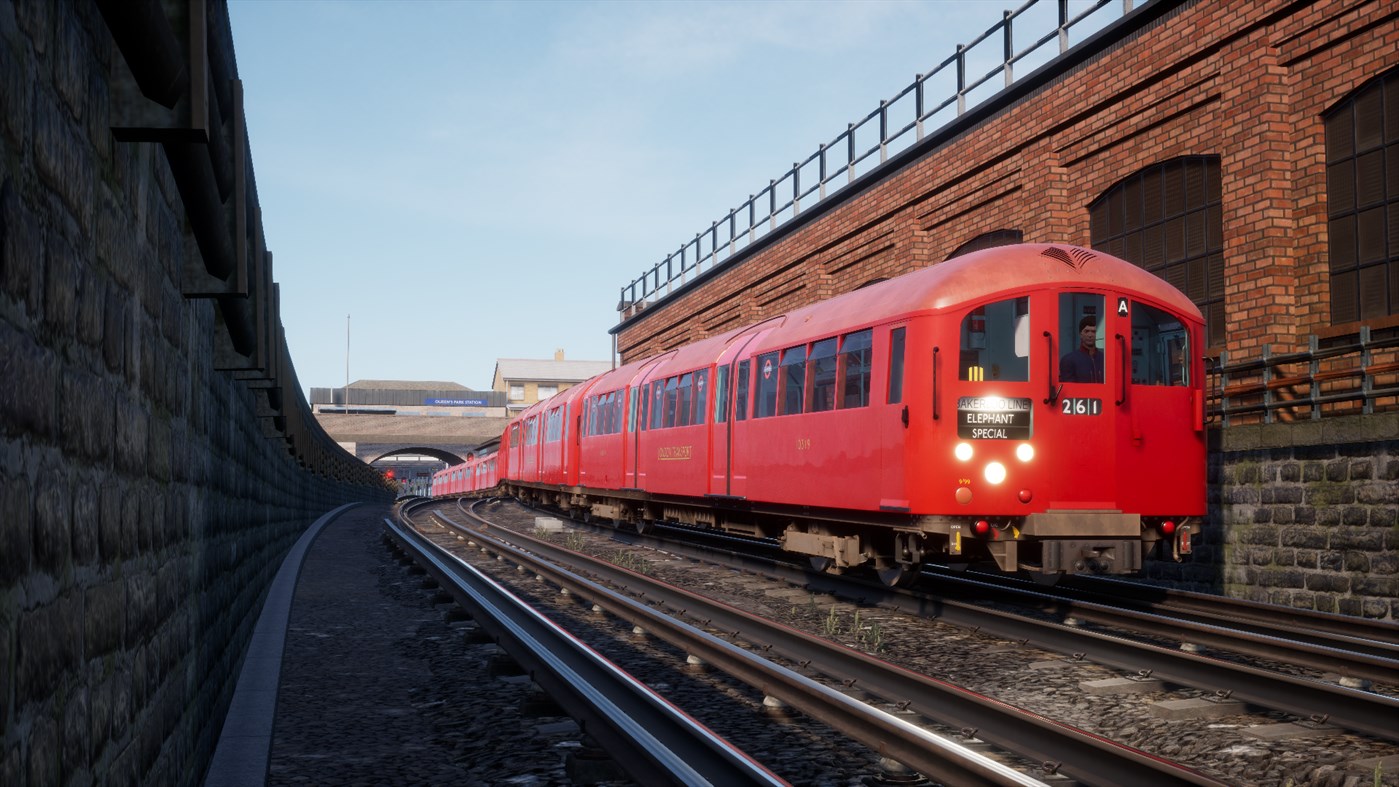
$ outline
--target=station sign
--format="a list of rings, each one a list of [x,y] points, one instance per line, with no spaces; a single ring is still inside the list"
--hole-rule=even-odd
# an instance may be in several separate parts
[[[464,398],[460,399],[450,398],[426,398],[423,405],[432,406],[472,406],[483,407],[488,406],[488,400],[484,398]]]

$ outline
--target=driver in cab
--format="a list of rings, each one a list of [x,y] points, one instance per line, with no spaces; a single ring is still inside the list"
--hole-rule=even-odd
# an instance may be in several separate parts
[[[1104,368],[1103,353],[1096,348],[1097,319],[1090,316],[1081,319],[1078,327],[1079,344],[1078,348],[1062,356],[1060,363],[1059,376],[1061,382],[1080,382],[1101,383],[1104,379]]]

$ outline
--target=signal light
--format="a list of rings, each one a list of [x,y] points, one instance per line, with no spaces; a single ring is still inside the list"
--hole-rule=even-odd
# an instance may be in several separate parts
[[[1174,533],[1176,526],[1175,522],[1171,520],[1164,520],[1160,526],[1161,532],[1166,535],[1170,535]]]
[[[974,532],[979,535],[983,535],[988,532],[990,526],[988,521],[984,519],[980,519],[975,522],[973,526]]]

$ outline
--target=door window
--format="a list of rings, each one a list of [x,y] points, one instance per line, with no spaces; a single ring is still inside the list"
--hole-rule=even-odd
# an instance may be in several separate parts
[[[889,376],[887,392],[887,402],[891,404],[902,403],[903,387],[905,343],[905,328],[900,327],[892,330],[890,334],[890,347]]]
[[[729,367],[721,364],[716,371],[716,381],[715,410],[714,419],[715,423],[726,423],[727,415],[729,396]]]
[[[1189,337],[1185,325],[1171,314],[1146,304],[1134,302],[1131,306],[1132,342],[1132,383],[1140,385],[1173,386],[1185,386],[1189,384]]]
[[[1060,343],[1059,382],[1104,383],[1104,369],[1105,327],[1103,323],[1104,305],[1104,295],[1091,293],[1061,293],[1059,300],[1059,337]]]
[[[872,329],[866,329],[842,336],[839,360],[839,372],[841,396],[841,409],[867,406],[870,402],[870,379],[872,360]]]
[[[960,331],[959,379],[963,381],[980,382],[984,381],[1025,382],[1029,380],[1030,362],[1029,297],[1017,297],[975,308],[964,317]]]
[[[691,423],[693,379],[691,372],[680,376],[678,387],[677,409],[676,418],[676,426],[687,426]]]
[[[694,373],[695,377],[694,398],[695,396],[693,423],[697,425],[705,424],[706,413],[708,405],[708,369],[703,369]]]
[[[743,421],[747,418],[749,397],[750,362],[746,360],[739,364],[735,389],[735,421]]]
[[[810,388],[807,405],[807,412],[821,412],[835,409],[835,397],[837,373],[837,338],[830,338],[813,343],[807,363],[806,379]]]
[[[776,412],[778,381],[780,372],[778,366],[779,360],[777,351],[759,356],[756,360],[756,399],[754,409],[754,417],[759,418],[773,416]]]

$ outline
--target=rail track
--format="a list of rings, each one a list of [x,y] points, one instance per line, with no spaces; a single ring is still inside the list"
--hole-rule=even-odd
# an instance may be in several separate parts
[[[467,610],[532,675],[534,680],[581,722],[592,736],[639,782],[649,784],[786,784],[742,751],[718,737],[625,672],[610,663],[465,562],[440,549],[420,533],[386,519],[386,536],[420,565]]]
[[[715,601],[518,532],[501,531],[478,520],[468,528],[464,509],[460,516],[432,514],[437,524],[475,545],[493,551],[644,630],[668,641],[693,656],[761,689],[769,697],[797,709],[919,771],[949,783],[1028,783],[1034,780],[967,752],[956,743],[932,736],[901,719],[850,698],[803,675],[816,670],[835,686],[854,687],[957,730],[975,731],[975,736],[1056,772],[1090,784],[1162,783],[1219,784],[1218,779],[1174,762],[910,670]],[[781,658],[801,671],[785,668],[724,640],[743,640],[759,648],[763,656]],[[722,638],[675,619],[675,615],[698,621],[703,628],[724,633]],[[634,600],[627,595],[646,599],[652,607]],[[661,615],[655,605],[671,610]]]
[[[1354,633],[1345,631],[1346,617],[1314,613],[1302,614],[1257,603],[1220,598],[1216,609],[1209,608],[1208,596],[1160,590],[1119,581],[1097,582],[1074,579],[1062,590],[1015,579],[967,573],[926,572],[918,588],[896,589],[857,577],[816,574],[790,562],[775,550],[763,556],[722,548],[743,540],[698,534],[703,552],[685,553],[811,588],[939,620],[1119,669],[1127,675],[1142,676],[1214,692],[1218,698],[1238,700],[1289,714],[1309,723],[1332,725],[1390,741],[1399,741],[1399,697],[1367,689],[1373,681],[1391,692],[1399,690],[1399,650],[1393,625],[1357,621]],[[619,537],[682,553],[689,547],[668,536],[691,529],[658,530],[645,536],[624,534]],[[1120,602],[1099,588],[1136,588]]]

